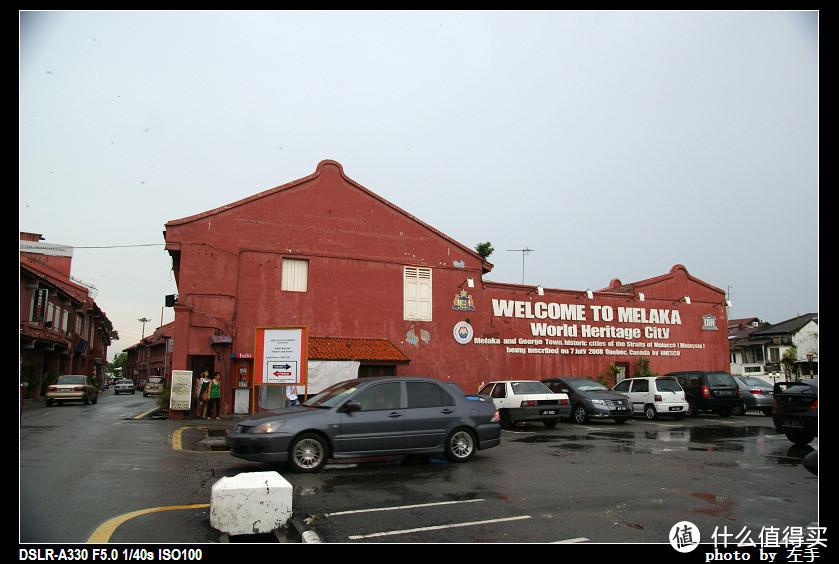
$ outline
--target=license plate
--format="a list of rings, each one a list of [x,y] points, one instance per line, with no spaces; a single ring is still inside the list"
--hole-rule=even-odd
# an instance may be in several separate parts
[[[733,395],[733,391],[727,390],[721,390],[716,392],[719,395]]]
[[[783,426],[788,427],[801,428],[802,426],[801,422],[796,420],[783,420],[782,422]]]
[[[669,411],[682,411],[682,407],[680,406],[671,406],[669,409]]]
[[[543,410],[539,413],[542,415],[556,415],[558,411],[554,410]]]
[[[617,406],[615,409],[618,411],[623,411],[627,410],[627,408],[623,406]]]

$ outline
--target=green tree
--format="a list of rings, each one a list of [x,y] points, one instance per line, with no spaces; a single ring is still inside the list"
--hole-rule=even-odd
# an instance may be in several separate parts
[[[495,249],[489,241],[477,244],[475,248],[479,255],[485,260],[493,253]]]
[[[123,352],[114,355],[113,361],[109,363],[106,367],[106,373],[112,376],[117,372],[122,372],[127,362],[127,354],[124,350]]]

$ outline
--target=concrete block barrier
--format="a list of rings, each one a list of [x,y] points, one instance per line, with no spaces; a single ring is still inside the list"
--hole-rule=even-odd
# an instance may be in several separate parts
[[[212,527],[229,535],[263,534],[273,531],[285,525],[291,517],[293,486],[277,472],[253,472],[239,474],[235,476],[222,478],[212,486],[210,514],[210,523]]]

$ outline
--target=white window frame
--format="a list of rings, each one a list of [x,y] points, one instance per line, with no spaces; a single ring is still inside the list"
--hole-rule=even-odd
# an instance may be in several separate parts
[[[432,321],[432,268],[405,266],[403,273],[404,319],[418,321]]]
[[[281,291],[307,292],[309,263],[308,259],[284,258],[282,260],[281,287]]]

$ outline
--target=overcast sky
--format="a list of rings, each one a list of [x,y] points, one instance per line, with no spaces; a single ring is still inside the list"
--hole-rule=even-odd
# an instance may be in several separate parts
[[[19,229],[44,235],[45,242],[74,246],[73,276],[98,289],[96,300],[120,334],[108,357],[139,341],[146,317],[145,334],[174,318],[162,298],[177,291],[162,234],[166,222],[209,210],[313,173],[321,160],[336,159],[350,178],[470,248],[489,240],[495,248],[489,280],[575,290],[605,288],[614,277],[628,283],[667,273],[677,263],[701,280],[731,293],[730,318],[758,317],[773,324],[818,309],[819,48],[817,12],[624,12],[284,12],[95,12],[20,12],[19,135]]]

